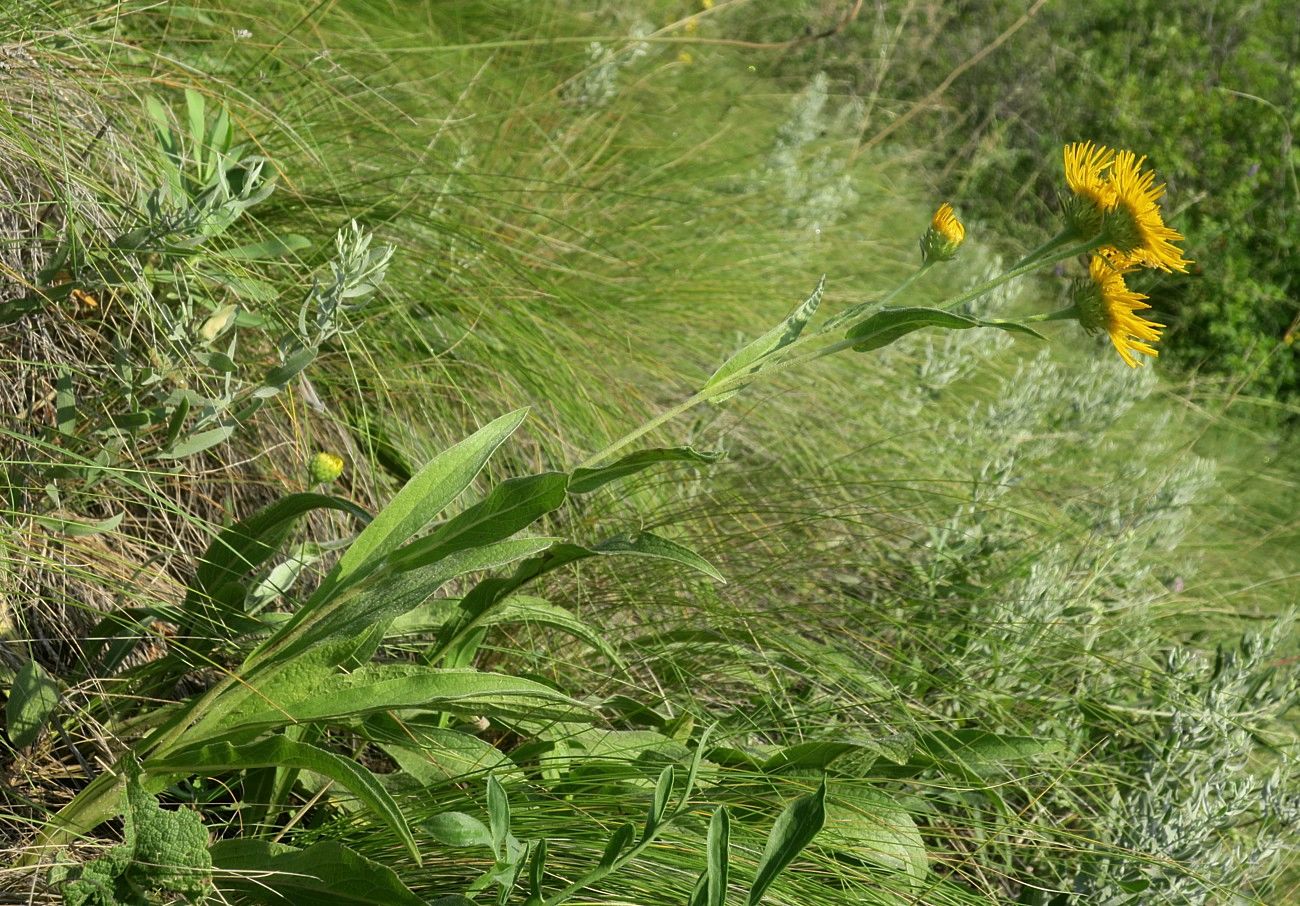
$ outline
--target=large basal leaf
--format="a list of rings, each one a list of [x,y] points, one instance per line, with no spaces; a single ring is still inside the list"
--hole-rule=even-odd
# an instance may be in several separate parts
[[[703,390],[716,386],[744,372],[756,370],[764,358],[797,339],[818,308],[824,292],[825,278],[823,274],[811,295],[778,325],[742,348],[722,364],[704,385]],[[739,392],[738,388],[715,395],[711,402],[718,403],[730,398]]]
[[[31,745],[57,707],[59,699],[58,686],[36,661],[28,661],[18,672],[8,693],[6,708],[6,729],[13,746],[21,748]]]
[[[309,618],[283,630],[247,657],[239,672],[239,681],[230,681],[214,700],[204,701],[204,710],[181,735],[178,744],[194,744],[226,735],[235,714],[261,710],[278,701],[280,694],[327,681],[336,674],[336,667],[350,657],[370,655],[366,647],[375,645],[393,619],[430,599],[446,581],[467,572],[489,569],[535,554],[553,545],[554,538],[512,540],[455,554],[429,566],[394,575],[381,576],[343,590]]]
[[[206,731],[212,736],[272,728],[293,723],[347,724],[379,712],[412,709],[445,712],[468,716],[498,716],[509,719],[591,722],[594,714],[580,702],[542,684],[521,678],[466,669],[437,669],[410,663],[365,665],[348,674],[322,672],[315,664],[298,671],[291,666],[277,675],[274,685],[258,688],[256,697],[246,699],[243,708],[225,714],[220,724]]]
[[[825,822],[826,786],[824,780],[816,792],[796,799],[780,815],[770,832],[748,899],[749,906],[756,906],[781,871],[806,847],[822,828]]]
[[[818,843],[824,845],[843,857],[858,859],[903,874],[910,886],[917,887],[928,881],[928,859],[921,835],[908,811],[885,793],[868,787],[837,784],[835,801],[827,804],[827,820]]]
[[[784,748],[767,758],[762,765],[762,770],[768,772],[794,769],[803,770],[823,770],[836,759],[846,754],[865,751],[874,754],[879,750],[870,740],[857,740],[850,738],[837,738],[828,740],[811,741],[795,744]]]
[[[421,862],[420,852],[403,814],[391,797],[370,772],[352,760],[318,747],[281,736],[272,737],[243,745],[220,742],[182,750],[146,762],[145,767],[151,774],[210,775],[224,772],[271,767],[311,771],[336,781],[369,807],[395,832],[417,864]]]
[[[528,537],[505,541],[455,553],[429,565],[395,574],[381,574],[368,581],[343,590],[305,619],[288,626],[251,655],[244,665],[244,675],[248,678],[253,670],[265,670],[270,666],[287,664],[311,651],[313,661],[338,664],[341,653],[351,653],[350,642],[372,631],[384,632],[394,619],[431,599],[447,581],[467,573],[493,569],[547,551],[556,545],[556,539],[547,537]]]
[[[214,882],[227,901],[236,904],[266,904],[272,906],[309,903],[313,906],[425,906],[426,901],[409,890],[392,870],[332,841],[315,844],[302,850],[266,841],[245,838],[219,841],[210,847],[215,873]]]
[[[1060,750],[1060,741],[1055,739],[1001,734],[971,728],[952,731],[936,731],[917,738],[915,750],[907,762],[900,766],[878,765],[873,772],[880,776],[899,777],[910,776],[928,769],[946,770],[965,776],[982,776],[1001,771],[1007,765],[1024,762]]]
[[[725,455],[721,452],[702,452],[690,447],[667,447],[646,449],[629,454],[605,466],[575,469],[571,476],[568,488],[570,494],[583,494],[593,492],[609,483],[639,472],[659,463],[678,463],[713,464]]]
[[[850,328],[846,334],[847,338],[860,340],[852,348],[856,351],[862,352],[881,348],[912,332],[928,327],[939,327],[956,330],[978,327],[990,327],[1016,333],[1020,333],[1042,338],[1041,334],[1026,325],[1013,322],[984,320],[938,309],[922,307],[899,307],[882,309]]]
[[[474,735],[441,726],[439,718],[431,715],[408,715],[401,717],[384,713],[369,718],[357,729],[362,737],[376,744],[393,758],[405,774],[427,787],[440,788],[452,783],[491,773],[504,782],[523,780],[523,773],[502,751]]]

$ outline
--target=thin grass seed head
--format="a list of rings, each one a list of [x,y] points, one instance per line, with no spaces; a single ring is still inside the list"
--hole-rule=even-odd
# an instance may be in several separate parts
[[[957,251],[964,241],[966,233],[964,226],[956,216],[950,203],[945,202],[939,206],[932,218],[929,226],[921,241],[923,260],[926,264],[935,261],[948,261],[954,258]]]
[[[1133,270],[1132,266],[1112,261],[1108,256],[1099,254],[1091,257],[1088,279],[1077,281],[1073,293],[1077,320],[1089,332],[1105,330],[1123,360],[1132,368],[1143,364],[1133,355],[1136,351],[1155,358],[1159,352],[1149,344],[1159,340],[1162,324],[1150,321],[1135,312],[1151,308],[1146,301],[1148,297],[1128,288],[1124,276]]]
[[[1168,271],[1186,272],[1190,262],[1182,257],[1181,251],[1174,243],[1183,241],[1184,237],[1177,231],[1165,225],[1157,202],[1164,194],[1165,184],[1155,185],[1155,171],[1142,169],[1146,157],[1138,158],[1132,151],[1120,151],[1116,155],[1107,180],[1114,194],[1114,200],[1107,216],[1103,231],[1108,241],[1123,257],[1123,262]]]

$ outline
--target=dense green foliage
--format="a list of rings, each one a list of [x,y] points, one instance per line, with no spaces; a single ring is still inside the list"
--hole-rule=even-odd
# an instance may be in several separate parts
[[[975,5],[881,4],[273,1],[125,7],[23,2],[0,17],[0,216],[14,241],[1,249],[0,360],[16,376],[0,397],[0,889],[83,902],[937,905],[1289,902],[1300,791],[1295,768],[1296,465],[1268,422],[1154,368],[1128,369],[1071,323],[1037,324],[1048,279],[1003,281],[1009,262],[1056,230],[1059,144],[1074,137],[1129,143],[1154,156],[1203,263],[1214,210],[1228,259],[1259,255],[1275,213],[1224,192],[1233,174],[1204,175],[1192,206],[1179,151],[1190,146],[1170,108],[1162,127],[1105,117],[1069,73],[1026,82],[1008,54],[990,56],[953,86],[974,119],[925,137],[928,113],[873,141],[1004,24],[977,17]],[[1100,86],[1139,103],[1139,74],[1197,67],[1209,31],[1084,66]],[[955,260],[915,275],[933,184],[959,185],[970,236]],[[1122,15],[1107,4],[1041,12],[1016,34],[1018,53],[1051,60],[1041,26],[1118,29]],[[1208,271],[1152,289],[1165,302],[1213,281]],[[1019,116],[954,135],[996,108],[997,85]],[[1224,155],[1241,146],[1226,124],[1248,108],[1223,95]]]
[[[1102,0],[1088,3],[1007,4],[993,7],[983,2],[878,4],[875,15],[861,14],[828,40],[797,48],[777,59],[772,71],[796,81],[812,66],[825,70],[837,87],[871,99],[883,109],[864,119],[859,141],[869,146],[882,131],[930,151],[945,176],[943,183],[965,210],[1031,240],[1033,227],[1058,199],[1061,143],[1088,139],[1148,156],[1169,188],[1165,201],[1195,263],[1191,273],[1150,279],[1137,287],[1151,296],[1160,320],[1171,328],[1163,354],[1184,370],[1210,378],[1204,394],[1245,392],[1293,406],[1300,398],[1300,309],[1296,288],[1300,283],[1300,151],[1293,140],[1300,127],[1300,35],[1293,5],[1285,0]],[[745,20],[746,35],[762,41],[833,30],[844,12],[827,4],[795,3]],[[930,92],[950,74],[956,77],[937,97]],[[1005,42],[983,55],[1005,33]]]

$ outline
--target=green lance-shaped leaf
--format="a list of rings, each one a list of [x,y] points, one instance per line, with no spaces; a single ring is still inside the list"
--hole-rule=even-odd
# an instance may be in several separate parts
[[[778,325],[744,347],[723,363],[704,385],[703,390],[707,390],[741,373],[758,370],[764,358],[795,341],[816,312],[824,293],[825,279],[823,274],[812,294]],[[712,401],[716,403],[724,401],[739,392],[738,388],[712,397]]]
[[[416,474],[383,509],[347,550],[334,570],[327,579],[324,588],[330,589],[395,550],[426,526],[468,487],[492,455],[519,426],[526,416],[528,410],[520,409],[494,420],[471,436],[438,455]]]
[[[158,459],[167,460],[184,458],[204,451],[225,442],[233,433],[236,425],[226,425],[216,428],[206,430],[180,440],[167,450],[156,454]]]
[[[478,848],[491,849],[493,845],[493,837],[488,827],[475,817],[461,812],[449,811],[431,817],[420,822],[421,829],[427,832],[438,842],[446,846],[461,848]]]
[[[937,769],[971,777],[978,777],[1003,770],[1005,765],[1029,761],[1037,757],[1059,751],[1061,744],[1057,739],[997,734],[973,728],[952,731],[936,731],[919,738],[916,743],[916,750],[904,765],[896,766],[882,765],[875,770],[882,776],[901,777],[913,775],[927,769]]]
[[[749,906],[756,906],[777,876],[819,832],[825,823],[826,784],[824,778],[816,793],[800,797],[789,805],[779,817],[770,832],[748,899]]]
[[[992,327],[1010,332],[1027,334],[1041,339],[1042,335],[1026,325],[1008,321],[984,320],[938,309],[922,307],[883,308],[850,328],[846,334],[847,338],[861,340],[852,347],[856,351],[869,351],[883,347],[912,332],[928,327],[939,327],[956,330],[978,327]]]
[[[607,870],[615,865],[622,854],[634,841],[636,834],[636,827],[631,823],[625,823],[616,830],[607,843],[598,864],[599,868]]]
[[[541,598],[527,595],[515,595],[506,599],[483,616],[478,625],[482,627],[519,623],[530,623],[547,626],[561,631],[588,644],[616,665],[622,665],[622,659],[601,630],[582,620],[566,609],[553,604]],[[437,599],[395,620],[387,634],[389,638],[441,631],[456,615],[455,606],[459,603],[454,599]]]
[[[274,396],[283,391],[291,380],[306,369],[315,359],[319,351],[316,347],[299,347],[289,354],[281,364],[269,370],[263,378],[262,384],[251,393],[254,400],[263,400]]]
[[[511,814],[508,796],[504,788],[494,776],[489,776],[487,783],[487,797],[490,829],[493,852],[498,860],[505,860],[507,853],[507,842],[510,835]]]
[[[314,906],[424,906],[426,900],[410,891],[392,870],[333,841],[318,843],[301,850],[261,840],[243,838],[220,841],[210,847],[217,886],[233,902],[282,906],[294,903],[310,903]]]
[[[725,906],[729,875],[729,856],[730,820],[726,806],[721,806],[713,813],[707,833],[706,854],[706,868],[700,879],[690,900],[690,906]]]
[[[270,767],[292,768],[314,772],[338,782],[374,811],[396,834],[418,865],[421,861],[420,852],[404,816],[396,803],[373,775],[354,761],[317,747],[282,736],[275,736],[249,744],[237,745],[221,742],[186,749],[145,762],[145,769],[154,774],[207,775],[226,771]]]
[[[393,569],[400,571],[434,562],[459,551],[491,544],[513,535],[532,524],[544,515],[557,509],[565,503],[568,478],[566,473],[548,472],[535,475],[509,479],[496,486],[483,500],[455,516],[426,537],[404,546],[389,555],[389,562]]]
[[[713,464],[726,455],[722,452],[708,452],[698,451],[691,447],[668,447],[641,450],[627,455],[607,465],[591,468],[577,468],[572,474],[568,487],[569,493],[576,494],[590,493],[610,483],[639,472],[659,463],[680,463]]]
[[[914,888],[927,883],[929,870],[928,859],[923,839],[910,813],[889,795],[872,787],[846,783],[837,785],[835,800],[827,804],[827,822],[818,839],[819,845],[847,857],[868,862],[896,873],[899,880]]]
[[[599,556],[628,555],[670,560],[693,568],[721,581],[725,581],[713,566],[689,549],[648,532],[642,532],[635,535],[617,536],[591,548],[573,544],[556,544],[545,552],[521,563],[511,577],[486,579],[477,584],[460,602],[455,616],[440,636],[437,643],[426,656],[426,661],[433,662],[462,640],[468,632],[479,627],[493,608],[528,582],[568,564]]]
[[[799,743],[781,749],[762,762],[761,770],[769,773],[792,769],[803,770],[823,770],[836,759],[848,753],[865,751],[874,753],[879,750],[871,741],[848,738],[840,738]]]
[[[207,731],[212,736],[275,728],[290,723],[344,724],[383,711],[409,709],[434,710],[468,716],[486,715],[514,719],[590,722],[595,716],[583,703],[536,681],[469,669],[438,669],[415,664],[394,663],[365,665],[346,675],[313,665],[283,671],[271,687],[259,687],[259,699],[248,706],[225,714],[221,724]]]
[[[285,257],[311,247],[310,239],[298,234],[286,234],[282,236],[274,236],[262,241],[224,250],[222,252],[223,257],[244,260],[268,260]]]
[[[282,714],[278,721],[264,712],[268,702],[277,702],[283,691],[309,687],[334,675],[336,666],[349,658],[368,655],[393,619],[429,600],[445,582],[465,573],[494,568],[552,547],[555,538],[523,538],[460,552],[433,564],[396,575],[382,575],[339,592],[316,612],[312,620],[301,622],[289,632],[282,631],[247,657],[236,680],[230,680],[218,693],[200,701],[200,710],[192,710],[185,720],[188,725],[171,740],[174,744],[189,745],[226,735],[237,715],[259,714],[258,721],[271,720],[270,727],[288,722]]]
[[[28,662],[19,670],[9,691],[6,707],[6,728],[11,742],[18,748],[26,747],[34,741],[57,707],[59,699],[58,685],[35,660]]]
[[[87,537],[114,531],[123,521],[126,512],[119,513],[100,521],[89,522],[53,517],[38,516],[34,517],[36,522],[46,528],[64,535],[72,537]]]
[[[507,540],[456,553],[423,567],[395,574],[381,573],[367,581],[344,589],[315,611],[309,619],[290,625],[249,656],[243,668],[247,678],[253,670],[262,671],[289,664],[310,651],[315,662],[338,664],[357,653],[357,641],[372,635],[381,637],[395,618],[429,601],[446,582],[467,573],[494,569],[557,547],[557,539],[549,537],[526,537]]]
[[[675,779],[675,771],[672,764],[664,768],[657,781],[642,834],[642,839],[649,839],[661,823],[667,810],[668,802],[672,792]]]
[[[529,897],[524,906],[539,906],[543,901],[543,883],[548,847],[547,839],[542,839],[535,845],[529,865]]]

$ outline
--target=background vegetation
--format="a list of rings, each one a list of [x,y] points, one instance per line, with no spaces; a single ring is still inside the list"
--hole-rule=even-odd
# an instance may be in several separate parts
[[[643,849],[577,894],[580,902],[686,903],[706,866],[711,815],[730,814],[732,903],[749,890],[777,816],[826,784],[825,827],[765,892],[768,903],[1285,903],[1294,898],[1296,635],[1294,402],[1295,32],[1283,3],[1078,4],[762,3],[373,2],[102,6],[23,1],[0,13],[1,356],[12,379],[1,398],[0,661],[7,697],[1,885],[17,902],[199,899],[215,888],[230,901],[263,902],[328,862],[336,902],[402,902],[399,883],[424,900],[469,893],[489,902],[547,839],[540,903],[590,871],[625,821],[642,825],[664,765],[677,765],[672,808]],[[216,534],[291,493],[321,489],[373,514],[437,454],[522,405],[529,415],[451,512],[470,512],[512,476],[567,469],[694,391],[726,356],[789,312],[825,272],[830,313],[884,292],[914,266],[916,241],[938,199],[956,200],[972,236],[959,259],[902,301],[924,303],[977,283],[1053,231],[1060,144],[1083,137],[1137,149],[1157,165],[1198,272],[1144,288],[1173,327],[1156,366],[1136,373],[1067,324],[1047,344],[988,330],[916,335],[878,354],[835,357],[662,428],[649,441],[725,451],[724,462],[653,469],[546,514],[543,532],[591,544],[632,528],[691,546],[728,580],[648,559],[565,567],[527,588],[476,641],[448,654],[438,605],[415,612],[373,642],[381,669],[472,665],[537,689],[475,708],[397,709],[268,737],[329,754],[299,773],[281,751],[214,768],[215,749],[109,811],[126,815],[65,846],[37,836],[54,812],[213,688],[320,591],[358,525],[347,506],[315,508],[230,564],[227,590],[199,565],[221,555]],[[1054,304],[1059,284],[1043,279],[991,295],[977,314],[1029,313]],[[377,813],[338,761],[372,770],[402,819]],[[344,457],[342,477],[323,485],[306,465],[322,449]],[[152,842],[159,836],[194,843],[169,874]],[[594,723],[551,719],[561,697],[594,711]],[[441,593],[454,601],[476,586],[460,576]],[[511,901],[529,900],[526,868]]]

